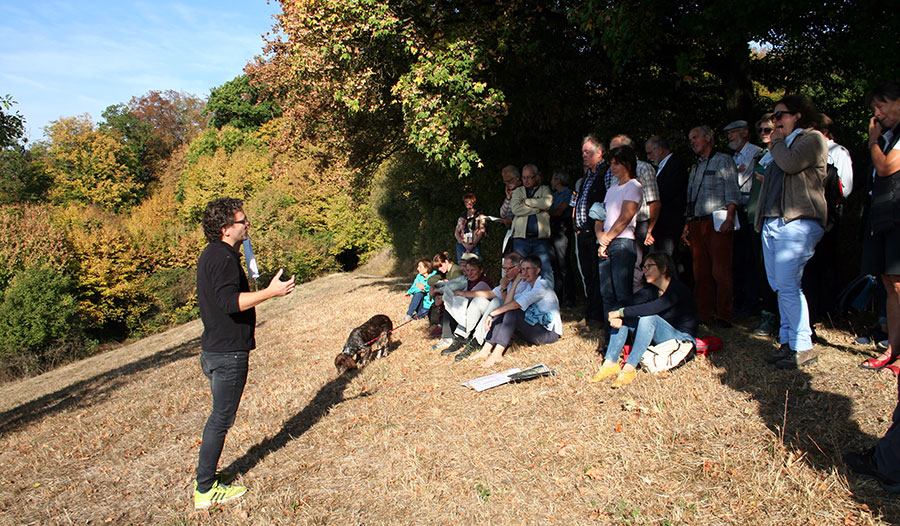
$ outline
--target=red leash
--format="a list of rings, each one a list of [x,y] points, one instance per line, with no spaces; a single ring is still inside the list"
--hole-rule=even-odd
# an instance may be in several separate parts
[[[427,313],[423,314],[425,315],[412,317],[411,319],[397,326],[392,328],[388,333],[389,334],[406,325],[413,321],[423,318]],[[365,345],[369,345],[380,338],[382,336],[380,335],[375,338],[364,344]]]

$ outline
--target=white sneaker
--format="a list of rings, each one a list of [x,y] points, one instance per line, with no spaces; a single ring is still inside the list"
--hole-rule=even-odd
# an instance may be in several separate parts
[[[453,342],[453,338],[441,338],[437,343],[432,346],[432,349],[439,351],[449,347]]]

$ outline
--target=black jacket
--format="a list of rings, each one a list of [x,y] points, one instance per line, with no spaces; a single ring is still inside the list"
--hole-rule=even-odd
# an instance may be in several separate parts
[[[255,308],[240,312],[238,299],[240,292],[249,292],[249,283],[241,263],[241,254],[233,247],[221,241],[208,244],[199,259],[197,266],[197,293],[200,312],[204,328],[201,338],[201,349],[206,352],[248,351],[255,348]]]

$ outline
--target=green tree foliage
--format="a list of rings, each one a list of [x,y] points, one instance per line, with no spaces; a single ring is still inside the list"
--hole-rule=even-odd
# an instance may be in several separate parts
[[[17,144],[24,135],[24,126],[25,120],[19,112],[12,113],[12,106],[16,103],[10,94],[0,97],[0,149],[8,148]]]
[[[276,101],[263,99],[259,89],[250,83],[249,78],[245,75],[241,75],[220,86],[212,89],[203,114],[210,116],[210,125],[219,128],[229,126],[240,129],[255,129],[282,113]]]
[[[60,270],[47,264],[41,264],[25,268],[14,277],[4,291],[0,305],[0,368],[19,373],[32,374],[58,362],[62,358],[59,352],[65,341],[79,335],[76,319],[77,315],[77,304],[71,279]]]
[[[96,128],[87,114],[77,117],[63,118],[53,122],[46,130],[49,137],[48,158],[48,172],[54,183],[49,195],[55,203],[79,202],[86,204],[95,204],[110,210],[118,210],[136,203],[143,189],[138,176],[138,163],[133,151],[118,138]]]

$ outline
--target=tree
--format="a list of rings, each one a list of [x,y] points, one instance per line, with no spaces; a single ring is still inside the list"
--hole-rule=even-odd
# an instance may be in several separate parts
[[[88,114],[79,117],[63,118],[53,122],[46,130],[49,137],[48,157],[49,161],[48,172],[55,182],[49,194],[55,203],[64,203],[72,201],[97,205],[113,211],[129,206],[137,202],[143,190],[137,172],[137,162],[133,152],[117,138],[97,129]]]
[[[210,116],[210,125],[219,128],[230,126],[240,129],[254,129],[280,115],[281,111],[277,103],[270,99],[264,99],[258,87],[251,84],[249,78],[245,75],[241,75],[220,86],[212,89],[203,113]]]
[[[24,135],[24,126],[25,120],[19,112],[11,113],[12,106],[17,103],[12,98],[12,96],[8,94],[0,98],[0,149],[8,148],[17,144]]]

